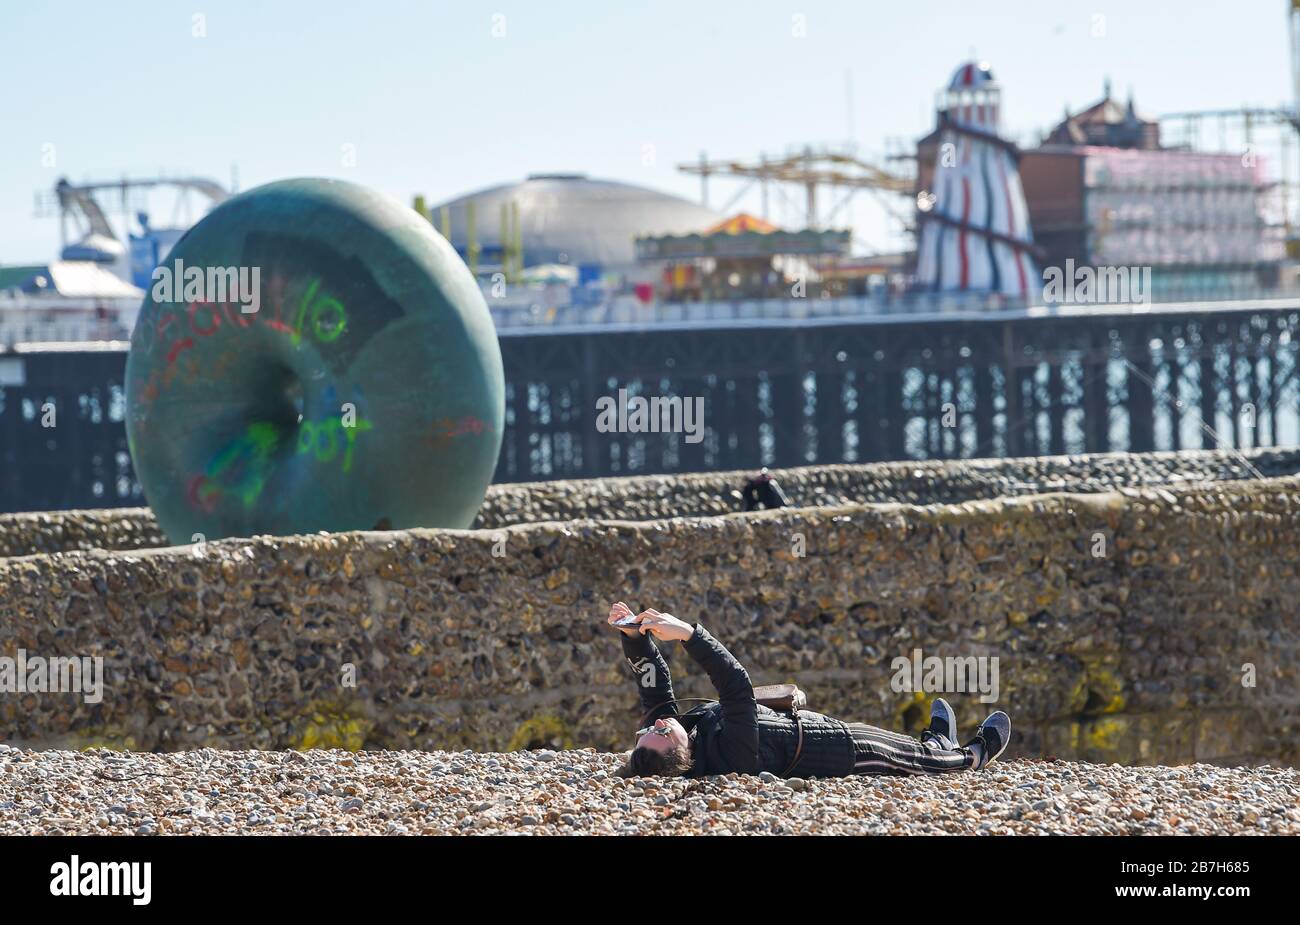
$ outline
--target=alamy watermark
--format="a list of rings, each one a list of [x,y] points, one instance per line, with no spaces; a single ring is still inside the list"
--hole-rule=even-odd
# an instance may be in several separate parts
[[[889,684],[895,693],[980,693],[980,703],[990,704],[999,699],[999,658],[980,656],[952,657],[925,656],[919,647],[911,652],[911,657],[899,656],[892,660],[891,669],[894,673]]]
[[[86,704],[99,704],[103,698],[103,657],[98,657],[28,656],[25,649],[19,648],[16,657],[0,656],[0,694],[53,693],[81,693]]]
[[[1050,266],[1044,270],[1043,300],[1050,304],[1150,304],[1152,271],[1150,266],[1117,267],[1111,266],[1077,266],[1072,258],[1067,258],[1064,267]]]
[[[596,400],[597,417],[596,430],[602,433],[685,433],[685,443],[700,444],[704,435],[704,397],[684,398],[677,396],[629,396],[626,388],[618,390],[617,396],[602,396]]]
[[[153,270],[151,294],[153,301],[161,303],[177,301],[220,305],[235,301],[241,305],[241,313],[252,314],[260,310],[260,267],[186,267],[181,259],[176,259],[172,266],[160,265]]]
[[[130,896],[133,904],[139,906],[148,905],[151,900],[151,884],[152,862],[103,862],[83,861],[74,853],[67,862],[55,862],[50,869],[52,876],[49,889],[52,896]]]
[[[648,688],[657,687],[656,664],[652,659],[646,658],[627,659],[633,672],[638,678],[641,687]]]

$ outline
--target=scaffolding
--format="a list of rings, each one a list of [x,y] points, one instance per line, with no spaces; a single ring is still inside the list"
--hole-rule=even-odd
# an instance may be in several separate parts
[[[1084,222],[1089,231],[1088,251],[1094,263],[1104,265],[1152,265],[1174,272],[1180,267],[1250,268],[1281,261],[1285,255],[1285,225],[1278,184],[1267,177],[1262,161],[1239,155],[1178,150],[1136,150],[1087,147],[1084,162]]]
[[[1232,155],[1243,169],[1237,173],[1250,173],[1259,193],[1261,222],[1266,225],[1278,226],[1293,257],[1296,249],[1290,242],[1300,235],[1300,121],[1293,110],[1282,108],[1243,108],[1236,109],[1179,112],[1160,115],[1161,143],[1165,149],[1194,154]]]

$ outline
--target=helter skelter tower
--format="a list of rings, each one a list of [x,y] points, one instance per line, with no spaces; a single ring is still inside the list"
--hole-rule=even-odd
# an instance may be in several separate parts
[[[1031,255],[1033,239],[1018,170],[1018,148],[1000,136],[1000,90],[987,64],[969,62],[957,68],[946,90],[939,94],[937,114],[939,137],[930,199],[918,201],[919,240],[917,262],[917,285],[922,291],[988,293],[1027,298],[1041,289],[1042,281]]]

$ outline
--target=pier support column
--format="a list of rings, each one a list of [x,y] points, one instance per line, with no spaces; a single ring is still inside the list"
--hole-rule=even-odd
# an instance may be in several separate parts
[[[979,363],[974,366],[975,406],[974,412],[976,443],[973,453],[976,457],[991,454],[994,436],[993,418],[994,412],[994,394],[992,373],[990,367],[985,363]]]
[[[845,381],[844,374],[837,372],[818,372],[815,379],[816,460],[818,464],[830,464],[844,462],[843,424],[846,416],[843,396]]]
[[[1130,366],[1128,372],[1129,448],[1130,452],[1148,452],[1154,448],[1154,398],[1152,386],[1154,371],[1151,357],[1149,333],[1146,328],[1139,328],[1132,336],[1128,350]]]
[[[773,418],[774,456],[773,465],[777,467],[790,467],[806,464],[802,454],[804,439],[804,407],[805,397],[802,385],[802,378],[797,372],[772,376],[771,380]]]
[[[1006,436],[1006,454],[1013,457],[1024,455],[1025,451],[1021,429],[1023,412],[1021,397],[1021,378],[1019,374],[1020,359],[1012,325],[1003,322],[1002,327],[1002,364],[1004,376]]]
[[[882,401],[879,412],[884,440],[884,454],[881,458],[887,460],[900,460],[905,458],[904,438],[903,379],[901,370],[891,365],[883,370],[882,375],[883,382]]]
[[[1047,389],[1049,424],[1049,452],[1053,455],[1061,455],[1065,454],[1063,385],[1061,368],[1062,358],[1048,361],[1048,385]]]
[[[1219,442],[1215,435],[1217,428],[1218,397],[1220,386],[1215,365],[1214,344],[1210,343],[1202,345],[1202,350],[1206,352],[1200,357],[1199,364],[1200,373],[1199,392],[1201,423],[1201,449],[1211,450],[1219,448]]]
[[[1091,453],[1110,451],[1109,422],[1109,409],[1107,401],[1107,384],[1109,365],[1109,330],[1093,327],[1090,332],[1090,349],[1084,360],[1083,373],[1084,377],[1083,392],[1085,451]]]

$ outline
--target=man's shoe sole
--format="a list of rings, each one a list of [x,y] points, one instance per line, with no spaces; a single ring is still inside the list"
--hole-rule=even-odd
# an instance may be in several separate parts
[[[1007,733],[1002,742],[997,752],[991,756],[987,755],[987,747],[984,748],[986,756],[984,761],[980,763],[977,769],[982,769],[986,767],[1004,753],[1009,744],[1011,732],[1011,728],[1010,719],[1004,711],[996,711],[996,713],[1002,713],[1003,716],[1007,716]],[[985,724],[981,724],[976,731],[976,738],[978,739],[985,728]],[[985,742],[981,739],[981,746]]]

